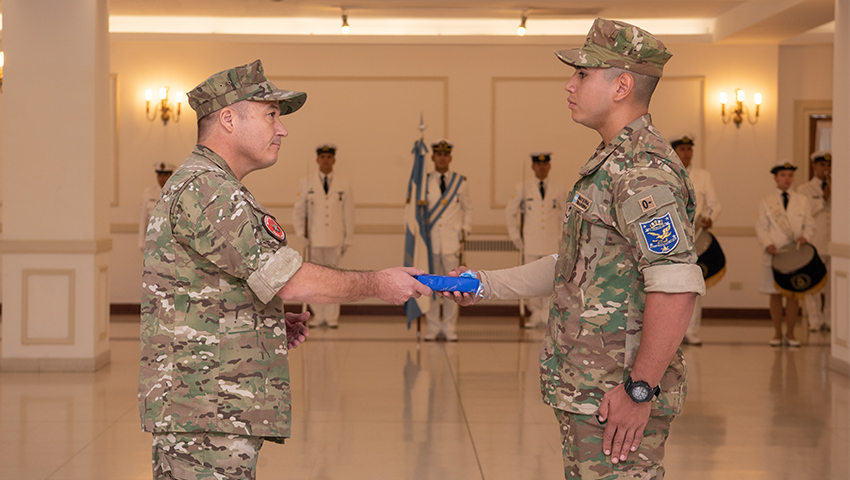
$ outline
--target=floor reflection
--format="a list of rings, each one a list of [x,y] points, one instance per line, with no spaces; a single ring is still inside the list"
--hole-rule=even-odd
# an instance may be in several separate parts
[[[385,318],[348,317],[338,330],[314,329],[308,342],[292,352],[293,436],[285,445],[266,444],[260,457],[259,478],[317,479],[563,479],[557,424],[551,410],[541,403],[536,362],[543,331],[518,329],[514,318],[461,318],[458,343],[416,343],[415,332]],[[701,334],[703,347],[684,347],[690,378],[685,412],[674,422],[667,450],[667,478],[708,479],[846,479],[850,471],[848,378],[827,368],[829,348],[825,337],[812,336],[801,349],[767,347],[771,329],[767,322],[706,323]],[[140,431],[136,402],[138,325],[112,322],[112,365],[92,374],[0,373],[0,479],[150,479],[150,436]]]

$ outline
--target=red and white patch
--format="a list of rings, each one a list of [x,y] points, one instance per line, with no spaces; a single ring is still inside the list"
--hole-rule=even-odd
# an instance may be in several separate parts
[[[272,216],[267,214],[263,216],[262,221],[263,225],[269,234],[275,238],[280,241],[285,241],[286,235],[284,231]]]

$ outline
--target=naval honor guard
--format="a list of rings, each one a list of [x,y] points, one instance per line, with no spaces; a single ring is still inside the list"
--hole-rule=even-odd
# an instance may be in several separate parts
[[[547,255],[557,253],[566,205],[566,191],[562,186],[550,180],[548,176],[551,166],[551,152],[538,152],[531,154],[531,167],[535,176],[518,184],[505,209],[506,223],[509,235],[514,244],[521,253],[523,264],[531,263]],[[525,324],[525,328],[533,328],[547,325],[549,313],[549,297],[536,297],[528,300],[527,304],[530,314]]]
[[[714,187],[711,175],[707,170],[697,167],[692,163],[693,155],[693,148],[695,144],[694,135],[682,135],[671,139],[671,145],[685,167],[693,185],[696,198],[696,213],[694,227],[696,231],[708,230],[716,223],[721,211],[721,206]],[[702,297],[697,295],[692,317],[682,343],[693,345],[701,345],[702,341],[697,335],[701,325],[702,311]]]
[[[472,208],[466,177],[449,170],[453,146],[449,141],[442,139],[432,145],[432,159],[435,169],[428,174],[426,189],[430,230],[430,237],[433,275],[446,275],[460,265],[462,244],[471,231],[472,221]],[[426,316],[429,330],[423,339],[427,341],[442,339],[449,341],[457,341],[457,332],[458,306],[451,298],[437,297],[431,304]]]
[[[352,190],[348,181],[336,174],[333,170],[337,148],[334,144],[321,144],[316,150],[319,171],[301,179],[299,192],[293,209],[294,225],[297,235],[309,250],[309,262],[318,264],[337,267],[343,254],[353,242],[354,230],[354,202]],[[313,314],[308,325],[315,327],[325,324],[331,328],[338,328],[340,304],[310,304]]]
[[[814,234],[810,241],[817,251],[822,261],[828,268],[829,264],[828,245],[831,233],[831,151],[816,151],[810,155],[813,176],[809,181],[797,187],[797,192],[808,197],[811,205],[815,228]],[[827,276],[827,282],[822,291],[806,295],[803,301],[810,331],[830,330],[830,289]]]

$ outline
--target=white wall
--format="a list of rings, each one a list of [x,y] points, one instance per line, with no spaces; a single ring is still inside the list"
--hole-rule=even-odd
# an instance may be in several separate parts
[[[337,171],[353,180],[357,207],[357,240],[341,266],[348,268],[381,268],[402,262],[401,214],[413,143],[418,136],[419,113],[425,114],[426,142],[445,136],[456,144],[452,168],[468,176],[475,209],[474,234],[504,233],[503,205],[528,162],[526,154],[535,150],[553,150],[553,178],[571,187],[577,172],[600,139],[595,133],[570,122],[563,86],[573,70],[557,61],[551,50],[575,45],[345,45],[226,42],[163,42],[113,41],[111,69],[119,80],[119,143],[117,203],[110,212],[114,236],[111,295],[113,303],[138,303],[142,256],[135,246],[140,193],[155,180],[151,163],[163,160],[179,164],[193,148],[195,132],[194,113],[185,106],[179,124],[145,121],[143,90],[168,85],[174,90],[188,90],[214,72],[261,58],[269,75],[281,87],[308,91],[305,109],[284,119],[289,132],[276,167],[250,175],[245,182],[286,228],[291,222],[291,207],[299,177],[315,169],[313,146],[326,140],[339,144]],[[829,90],[806,82],[805,73],[783,64],[809,58],[808,48],[822,56],[824,47],[733,46],[676,44],[651,109],[656,124],[668,137],[684,131],[697,134],[696,163],[711,170],[725,210],[715,229],[728,257],[727,275],[705,298],[704,306],[765,308],[766,300],[757,293],[759,249],[752,230],[759,198],[773,188],[768,167],[774,163],[778,146],[786,148],[785,120],[779,121],[788,99],[778,100],[786,77],[801,85],[808,96]],[[722,90],[731,95],[735,88],[763,94],[764,102],[758,125],[722,125],[717,98]]]

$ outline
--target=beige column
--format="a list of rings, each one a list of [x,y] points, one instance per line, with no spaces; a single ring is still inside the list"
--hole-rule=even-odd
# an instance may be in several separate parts
[[[834,66],[832,151],[833,155],[833,181],[831,242],[829,248],[831,259],[830,269],[832,294],[831,305],[832,324],[830,365],[846,373],[850,371],[850,187],[850,125],[850,90],[847,85],[850,80],[850,0],[835,0]]]
[[[93,371],[109,362],[109,331],[108,258],[112,243],[109,234],[110,151],[108,0],[4,0],[2,37],[5,60],[2,94],[2,241],[2,352],[0,370],[46,370]]]

